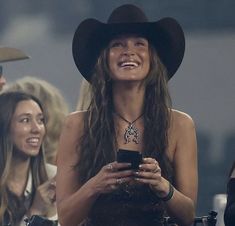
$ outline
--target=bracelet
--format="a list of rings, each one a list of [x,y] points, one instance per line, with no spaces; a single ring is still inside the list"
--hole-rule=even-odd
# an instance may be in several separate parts
[[[162,201],[166,202],[170,200],[173,196],[174,192],[174,188],[172,184],[170,182],[169,184],[169,193],[164,197],[159,197]]]

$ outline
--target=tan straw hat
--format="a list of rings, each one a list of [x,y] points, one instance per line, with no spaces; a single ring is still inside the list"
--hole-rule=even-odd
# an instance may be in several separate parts
[[[0,47],[0,63],[7,62],[11,61],[22,60],[30,58],[29,56],[24,53],[24,52],[20,50],[15,48],[5,47]]]

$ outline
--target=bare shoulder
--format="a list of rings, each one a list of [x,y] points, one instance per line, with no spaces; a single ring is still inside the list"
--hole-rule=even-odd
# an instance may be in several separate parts
[[[61,159],[62,163],[66,161],[66,159],[72,162],[77,161],[77,148],[79,145],[80,139],[83,134],[84,130],[84,117],[86,113],[85,111],[83,112],[77,111],[71,113],[66,117],[63,128],[61,133],[60,140],[58,148],[58,153],[57,164]]]
[[[73,112],[67,115],[65,120],[64,127],[68,129],[76,129],[80,127],[83,122],[85,114],[88,112],[85,111],[77,111]]]
[[[83,132],[84,124],[84,118],[87,112],[85,111],[76,111],[67,115],[65,119],[63,128],[62,132],[62,136],[65,132],[68,136],[68,134],[74,137],[75,135],[76,137]]]
[[[189,144],[190,147],[195,144],[195,140],[196,134],[194,122],[191,116],[188,114],[184,112],[178,110],[172,109],[171,114],[171,121],[169,131],[169,153],[168,153],[170,160],[171,158],[172,162],[176,155],[176,151],[178,154],[180,151],[184,151],[186,146]],[[190,150],[189,149],[188,146],[186,151]]]
[[[184,112],[178,110],[172,109],[172,126],[177,129],[194,129],[195,127],[194,121],[193,121],[192,117],[188,114]]]

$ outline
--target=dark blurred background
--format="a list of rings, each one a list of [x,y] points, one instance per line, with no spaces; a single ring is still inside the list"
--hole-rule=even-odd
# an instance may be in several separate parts
[[[205,215],[213,206],[213,198],[215,194],[226,192],[226,184],[228,172],[234,158],[235,142],[235,95],[234,91],[235,83],[234,63],[235,55],[235,0],[229,0],[203,0],[148,0],[142,1],[106,0],[76,0],[66,1],[60,0],[54,1],[42,0],[38,1],[22,0],[0,0],[0,45],[20,48],[31,56],[30,60],[4,64],[4,72],[9,82],[26,75],[34,76],[45,79],[59,88],[69,103],[71,111],[75,110],[78,96],[81,77],[74,64],[71,52],[71,44],[74,32],[79,22],[88,17],[93,17],[105,22],[113,8],[125,3],[133,3],[143,8],[146,13],[152,21],[168,16],[175,17],[181,24],[185,32],[186,40],[186,51],[184,60],[180,68],[174,77],[169,83],[174,108],[184,111],[191,115],[195,122],[197,131],[199,162],[199,190],[197,215]]]

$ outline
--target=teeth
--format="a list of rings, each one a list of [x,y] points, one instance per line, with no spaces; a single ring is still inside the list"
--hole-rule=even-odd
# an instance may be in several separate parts
[[[138,65],[138,63],[134,62],[122,62],[121,65],[121,67],[130,66],[137,67]]]
[[[39,142],[39,138],[30,138],[26,140],[28,141],[26,142],[31,143],[38,143]]]

